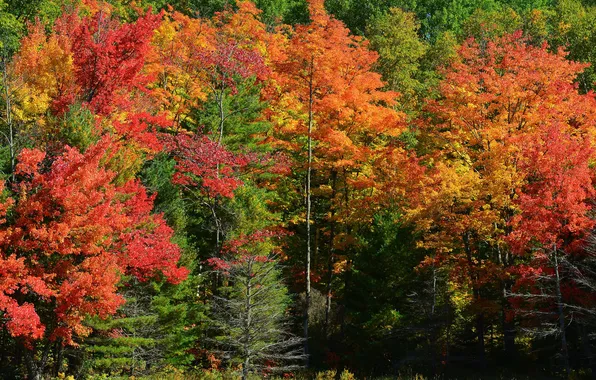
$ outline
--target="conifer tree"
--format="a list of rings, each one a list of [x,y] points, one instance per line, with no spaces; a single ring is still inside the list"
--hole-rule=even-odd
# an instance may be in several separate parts
[[[243,236],[228,243],[225,249],[231,257],[227,259],[209,259],[212,266],[226,276],[227,284],[220,289],[220,294],[215,297],[211,316],[217,333],[215,338],[216,348],[231,364],[240,364],[242,368],[242,379],[247,380],[249,373],[260,373],[290,371],[300,367],[298,363],[304,359],[301,346],[302,339],[293,335],[289,329],[290,325],[286,312],[290,302],[289,292],[281,280],[280,266],[277,261],[276,250],[271,248],[271,238],[276,236],[274,232],[261,230],[247,236]]]

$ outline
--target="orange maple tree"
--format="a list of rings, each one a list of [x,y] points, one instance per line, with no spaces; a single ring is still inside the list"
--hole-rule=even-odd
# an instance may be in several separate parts
[[[272,53],[271,62],[273,69],[271,83],[264,91],[265,97],[274,103],[267,117],[275,124],[276,146],[294,156],[301,175],[305,174],[304,184],[306,203],[306,286],[308,299],[310,291],[311,226],[312,222],[311,195],[329,200],[330,206],[321,226],[316,226],[328,237],[329,257],[325,270],[328,274],[327,304],[330,308],[332,273],[341,273],[348,265],[349,260],[345,253],[342,257],[335,251],[353,245],[355,241],[351,229],[369,221],[375,209],[370,200],[380,179],[375,176],[374,162],[381,157],[389,157],[386,151],[396,149],[391,142],[404,131],[403,116],[391,107],[396,101],[397,93],[382,90],[384,84],[372,68],[379,55],[370,50],[366,41],[351,34],[344,24],[326,13],[323,0],[309,0],[310,24],[296,26],[287,39],[277,38],[283,48]]]
[[[427,262],[448,267],[457,283],[473,289],[473,304],[481,318],[483,311],[495,310],[496,304],[483,296],[483,287],[499,286],[508,277],[507,268],[514,264],[510,243],[525,244],[531,240],[541,241],[543,233],[535,222],[538,215],[532,203],[550,202],[547,193],[563,191],[559,197],[570,195],[569,188],[560,188],[552,182],[569,172],[561,158],[565,154],[583,161],[575,170],[585,178],[586,156],[580,157],[571,148],[576,140],[583,148],[590,144],[590,127],[595,120],[593,95],[579,95],[573,81],[585,65],[569,61],[562,50],[552,54],[546,45],[537,47],[527,44],[519,32],[489,41],[484,47],[471,38],[461,46],[458,60],[444,71],[445,78],[440,86],[440,99],[429,102],[430,121],[425,119],[423,129],[428,132],[427,148],[433,152],[426,159],[434,165],[435,186],[428,186],[420,198],[421,204],[413,212],[424,235],[423,246],[436,252]],[[574,202],[588,197],[589,193],[583,185],[576,189]],[[562,144],[548,150],[546,140],[556,137]],[[552,211],[551,219],[569,220],[570,216]],[[585,205],[568,208],[566,212],[585,211]],[[483,329],[479,320],[478,338],[482,347]],[[538,177],[542,178],[540,185],[532,184]],[[551,163],[540,169],[535,165]],[[542,210],[550,209],[547,204],[542,204]],[[540,186],[545,186],[544,192],[536,190]],[[575,188],[576,182],[567,184]]]

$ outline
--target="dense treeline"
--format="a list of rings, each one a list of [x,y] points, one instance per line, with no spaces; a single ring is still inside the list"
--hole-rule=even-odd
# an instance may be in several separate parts
[[[481,377],[596,377],[596,219],[594,215],[596,132],[596,3],[576,0],[325,0],[136,0],[0,0],[0,169],[0,376],[4,378],[232,378],[269,377],[364,378],[408,376]]]

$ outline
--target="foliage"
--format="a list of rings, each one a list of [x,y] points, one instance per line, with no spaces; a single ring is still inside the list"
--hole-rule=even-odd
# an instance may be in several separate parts
[[[74,334],[83,336],[89,332],[82,324],[85,315],[106,316],[115,312],[122,300],[115,292],[119,273],[131,273],[143,281],[159,271],[171,282],[181,281],[187,273],[185,269],[176,267],[180,250],[170,242],[172,232],[159,215],[150,215],[152,200],[135,181],[120,187],[109,184],[115,174],[99,166],[110,141],[103,140],[83,154],[70,147],[49,166],[47,172],[41,170],[45,154],[38,150],[25,150],[21,153],[16,171],[19,181],[15,186],[15,197],[4,200],[3,213],[10,212],[10,218],[3,219],[3,260],[5,264],[3,309],[7,314],[6,326],[11,335],[23,338],[28,346],[45,335],[51,340],[62,339],[68,344],[72,344]],[[39,314],[48,307],[50,315]],[[32,302],[40,303],[39,313]],[[21,299],[32,300],[20,304]]]
[[[371,48],[379,53],[378,69],[383,75],[383,79],[387,82],[390,89],[411,96],[413,91],[421,85],[413,77],[419,66],[419,60],[425,53],[428,47],[417,37],[420,26],[413,13],[405,12],[399,8],[391,8],[388,13],[374,17],[367,28],[367,34],[371,42]]]

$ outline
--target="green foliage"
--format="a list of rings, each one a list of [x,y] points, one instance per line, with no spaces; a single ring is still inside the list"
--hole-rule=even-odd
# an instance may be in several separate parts
[[[463,34],[463,26],[465,22],[478,8],[487,11],[496,10],[498,4],[496,0],[441,0],[437,1],[427,0],[422,0],[417,8],[417,13],[422,21],[424,37],[434,42],[441,32],[450,31],[458,35]]]
[[[550,36],[549,40],[553,48],[562,47],[569,51],[569,59],[584,62],[592,64],[578,79],[581,91],[586,92],[593,88],[596,81],[596,69],[594,66],[596,63],[596,30],[594,26],[596,22],[596,5],[584,6],[580,0],[562,0],[558,2],[550,21],[553,32]]]
[[[189,366],[195,360],[191,352],[202,330],[201,322],[205,320],[203,304],[196,299],[196,292],[201,280],[197,276],[191,276],[179,286],[163,283],[148,283],[128,282],[125,289],[126,303],[120,310],[118,315],[104,320],[97,318],[90,319],[86,322],[94,331],[86,341],[83,347],[87,373],[92,374],[133,375],[146,375],[171,365],[179,367]]]
[[[157,156],[146,164],[141,174],[144,183],[150,192],[157,193],[155,204],[155,211],[163,213],[168,223],[176,232],[180,240],[184,236],[188,221],[188,217],[185,206],[186,207],[179,188],[171,182],[175,171],[176,162],[166,154],[157,154]]]
[[[239,234],[248,234],[254,231],[263,229],[277,225],[280,219],[279,215],[271,211],[269,204],[276,199],[279,195],[269,190],[258,187],[249,182],[245,182],[244,186],[238,189],[235,197],[231,201],[231,207],[235,210],[234,233],[231,237],[237,236]]]
[[[419,39],[418,35],[420,24],[413,13],[406,12],[399,8],[391,8],[387,13],[374,16],[367,28],[366,33],[371,43],[371,47],[379,53],[378,69],[391,90],[400,92],[406,99],[413,96],[415,90],[419,88],[421,84],[415,77],[421,58],[427,51],[427,45]]]
[[[240,253],[229,261],[220,263],[220,271],[224,276],[224,283],[214,300],[210,315],[215,332],[213,348],[233,367],[242,366],[243,379],[246,379],[249,373],[258,374],[264,371],[290,371],[298,368],[302,357],[301,339],[294,337],[290,332],[286,312],[291,302],[290,295],[281,278],[281,271],[273,256],[269,254],[269,244],[265,243],[251,243],[246,252]]]
[[[487,10],[478,9],[466,20],[463,26],[463,37],[473,37],[478,40],[483,40],[488,41],[508,33],[512,33],[523,28],[523,20],[512,8],[506,7],[499,7],[498,9],[486,11]]]
[[[19,43],[19,39],[24,28],[22,22],[18,20],[16,16],[9,12],[11,5],[6,3],[4,0],[0,0],[0,59],[3,65],[5,60],[14,53],[13,52],[17,50]]]
[[[164,362],[170,364],[176,368],[186,368],[191,366],[196,359],[192,351],[200,340],[206,329],[205,324],[207,320],[205,303],[200,298],[200,292],[206,285],[203,277],[196,275],[191,275],[186,281],[176,286],[161,284],[152,301],[152,305],[158,316],[157,326],[163,335],[159,343],[164,352]]]
[[[84,152],[89,146],[98,141],[99,136],[96,130],[95,117],[89,109],[78,103],[71,106],[58,128],[59,138],[67,144],[77,148]]]
[[[304,8],[305,1],[301,0],[254,0],[257,7],[263,11],[261,20],[268,26],[272,26],[281,22],[292,23],[298,22],[300,18],[306,16]]]
[[[78,4],[81,0],[2,0],[7,6],[6,10],[16,17],[21,22],[31,21],[38,19],[45,25],[51,25],[61,14],[63,10]]]
[[[325,6],[328,11],[336,17],[344,22],[349,29],[355,34],[364,34],[368,23],[371,18],[376,15],[385,12],[390,6],[395,5],[393,1],[383,0],[368,1],[364,0],[329,0],[325,2]]]
[[[221,102],[222,112],[224,116],[224,141],[227,147],[234,151],[242,150],[249,151],[268,149],[268,147],[258,144],[265,132],[272,127],[268,123],[257,121],[266,104],[260,100],[260,86],[256,85],[256,78],[252,77],[240,83],[234,91],[226,89]],[[203,104],[201,108],[194,111],[192,119],[198,128],[203,128],[205,133],[210,132],[216,134],[219,128],[221,118],[220,105],[216,100],[214,95],[210,94],[209,99]]]
[[[513,8],[516,12],[521,12],[533,10],[542,10],[547,9],[552,7],[556,4],[557,0],[505,0],[500,3],[506,6]]]
[[[143,287],[138,287],[136,291],[137,297],[128,297],[126,303],[122,308],[119,316],[113,317],[103,320],[97,318],[89,319],[88,324],[95,332],[86,340],[84,350],[88,358],[87,369],[90,373],[124,374],[135,375],[146,373],[149,367],[162,360],[162,353],[156,350],[157,338],[155,326],[158,320],[158,316],[150,310],[151,303],[150,296],[138,292]]]
[[[429,98],[433,98],[437,96],[436,89],[438,84],[441,79],[438,69],[443,67],[447,67],[457,56],[458,41],[454,33],[448,32],[439,33],[434,42],[429,48],[427,52],[422,58],[420,64],[420,69],[417,74],[418,81],[424,84],[425,86],[422,92]]]
[[[171,364],[176,368],[185,368],[194,364],[195,358],[192,352],[204,331],[206,304],[205,306],[206,277],[201,275],[201,266],[197,256],[196,249],[188,239],[189,227],[193,222],[193,214],[188,212],[188,205],[178,187],[172,183],[176,162],[166,154],[162,153],[146,164],[142,174],[143,182],[150,191],[157,194],[155,201],[155,211],[163,213],[168,223],[175,231],[174,241],[182,248],[181,264],[191,270],[191,274],[186,281],[178,285],[161,284],[154,284],[155,294],[152,300],[152,310],[157,314],[160,330],[167,332],[159,342],[164,350],[164,362]]]

